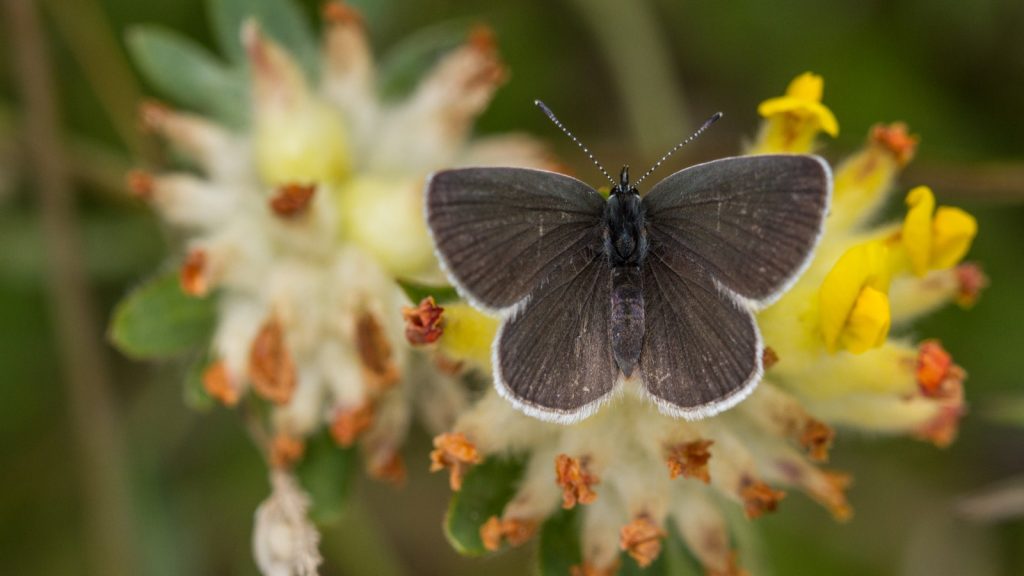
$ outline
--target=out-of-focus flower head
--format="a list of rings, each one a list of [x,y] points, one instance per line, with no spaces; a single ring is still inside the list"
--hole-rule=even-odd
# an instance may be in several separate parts
[[[944,446],[953,441],[964,406],[961,386],[966,374],[936,340],[917,343],[889,331],[952,301],[971,303],[986,280],[977,265],[960,263],[977,231],[973,217],[955,208],[937,207],[930,189],[918,186],[907,194],[908,213],[903,223],[872,224],[900,169],[912,158],[918,140],[899,123],[872,128],[865,146],[835,167],[833,204],[819,248],[807,271],[781,299],[757,315],[765,343],[765,378],[749,398],[728,412],[696,422],[675,420],[627,394],[583,422],[567,426],[539,422],[520,413],[492,391],[459,418],[450,431],[435,438],[433,470],[447,469],[455,493],[448,520],[448,534],[458,549],[475,554],[521,543],[540,533],[540,554],[572,544],[572,575],[612,574],[627,562],[643,566],[684,561],[710,575],[746,574],[739,564],[730,522],[733,508],[752,519],[777,509],[789,490],[803,492],[843,521],[853,513],[845,494],[851,477],[822,467],[837,430],[907,435]],[[810,73],[795,78],[784,96],[767,100],[758,108],[765,122],[749,153],[812,153],[818,132],[835,135],[839,128],[833,113],[821,103],[823,79]],[[442,333],[434,339],[437,352],[487,369],[487,353],[493,332],[475,338],[476,348],[448,341],[466,339],[466,332]],[[453,327],[477,311],[452,310]]]
[[[132,173],[128,182],[186,242],[179,270],[181,291],[196,299],[216,299],[216,318],[208,361],[201,374],[202,390],[225,406],[244,404],[263,432],[262,446],[277,479],[308,458],[308,439],[325,431],[341,449],[359,447],[370,475],[400,483],[406,469],[400,454],[413,410],[418,406],[429,429],[445,430],[466,402],[464,388],[452,375],[432,370],[407,344],[401,309],[410,303],[396,280],[434,283],[442,280],[422,215],[422,185],[428,173],[447,166],[481,164],[549,167],[546,151],[529,137],[512,135],[469,140],[472,125],[507,76],[493,37],[485,27],[476,27],[459,46],[442,55],[405,100],[384,102],[378,94],[376,71],[363,20],[353,8],[337,2],[326,4],[318,80],[255,19],[248,19],[238,31],[248,72],[251,108],[247,128],[231,128],[201,116],[152,103],[142,106],[143,126],[161,137],[195,169]],[[304,506],[283,506],[284,494],[302,490],[287,480],[275,480],[275,496],[261,508],[256,539],[261,568],[268,574],[297,574],[279,551],[278,523],[295,523],[280,510],[293,511]],[[430,340],[430,315],[422,317],[425,342]],[[273,550],[260,552],[260,544],[269,542]]]

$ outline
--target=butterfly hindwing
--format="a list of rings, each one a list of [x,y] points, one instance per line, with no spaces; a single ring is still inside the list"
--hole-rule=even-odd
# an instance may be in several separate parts
[[[764,155],[721,159],[684,169],[656,184],[644,198],[648,235],[665,245],[665,264],[681,273],[695,261],[721,285],[747,303],[757,306],[769,304],[783,292],[807,264],[820,236],[831,193],[831,173],[827,163],[815,156],[791,155]]]
[[[464,294],[477,304],[493,310],[507,310],[523,300],[543,282],[560,280],[554,274],[567,269],[562,265],[580,251],[598,248],[603,241],[601,224],[605,201],[595,190],[576,179],[556,173],[522,168],[466,168],[438,172],[431,177],[426,191],[426,217],[442,262],[450,276]]]
[[[523,307],[503,323],[496,339],[492,361],[498,391],[526,413],[545,420],[565,423],[577,421],[591,414],[613,390],[619,374],[612,358],[610,339],[610,304],[611,277],[609,264],[602,251],[598,248],[578,253],[566,263],[559,280],[547,282],[529,298]]]
[[[654,236],[644,268],[645,334],[639,365],[644,387],[665,413],[693,420],[713,415],[736,404],[752,391],[760,379],[762,368],[762,343],[752,312],[741,306],[717,287],[700,263],[692,260],[685,273],[668,264],[673,246],[659,242]]]

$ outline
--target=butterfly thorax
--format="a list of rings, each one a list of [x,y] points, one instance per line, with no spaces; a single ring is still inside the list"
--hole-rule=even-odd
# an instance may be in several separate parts
[[[629,378],[638,364],[644,336],[644,313],[642,265],[649,249],[644,219],[644,208],[637,189],[628,185],[628,168],[624,168],[620,184],[614,187],[606,205],[605,214],[606,231],[605,240],[605,252],[611,266],[611,339],[613,356],[620,371]]]

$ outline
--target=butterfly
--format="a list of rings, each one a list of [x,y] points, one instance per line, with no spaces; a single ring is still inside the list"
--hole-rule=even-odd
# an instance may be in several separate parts
[[[820,237],[831,196],[831,170],[823,158],[807,155],[769,155],[726,158],[684,168],[662,180],[641,197],[637,185],[670,155],[722,116],[717,113],[692,136],[676,146],[633,185],[625,167],[616,183],[581,142],[574,137],[542,102],[536,104],[582,149],[613,184],[607,199],[592,187],[572,177],[542,170],[500,167],[477,167],[439,171],[429,178],[425,194],[426,219],[442,265],[460,294],[475,306],[503,317],[491,351],[496,390],[524,413],[550,422],[571,423],[587,418],[629,381],[668,415],[694,420],[712,416],[737,404],[754,390],[762,376],[763,342],[753,313],[779,298],[806,268]]]

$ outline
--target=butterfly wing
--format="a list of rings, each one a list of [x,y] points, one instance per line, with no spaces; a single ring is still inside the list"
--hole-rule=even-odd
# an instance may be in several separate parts
[[[543,282],[559,282],[569,270],[564,263],[583,251],[591,251],[603,243],[602,216],[606,201],[591,187],[571,177],[546,171],[517,168],[468,168],[437,172],[431,177],[426,190],[426,217],[442,263],[462,294],[481,307],[506,312],[522,301]]]
[[[643,284],[645,308],[645,334],[639,364],[644,387],[663,411],[677,417],[696,419],[707,417],[733,406],[751,392],[760,379],[762,371],[762,345],[752,312],[721,291],[700,263],[691,259],[687,272],[677,270],[682,257],[672,254],[673,246],[652,238],[644,266]]]
[[[564,274],[533,292],[522,309],[503,322],[494,345],[492,362],[497,390],[520,409],[533,417],[569,424],[591,415],[613,390],[618,373],[612,358],[610,338],[611,270],[600,246],[577,253],[566,262]]]
[[[831,175],[827,164],[818,157],[781,155],[723,159],[685,169],[658,183],[643,200],[650,249],[644,264],[645,336],[639,363],[645,389],[665,412],[688,419],[707,417],[733,406],[751,392],[761,378],[763,347],[752,309],[770,303],[786,290],[807,265],[821,233],[829,202]]]
[[[769,304],[785,291],[807,265],[820,237],[831,194],[831,173],[826,161],[814,156],[788,155],[765,155],[722,159],[694,166],[673,174],[653,187],[643,200],[646,211],[646,224],[651,243],[662,243],[666,266],[688,275],[686,267],[695,263],[718,283],[746,304],[758,307]]]

